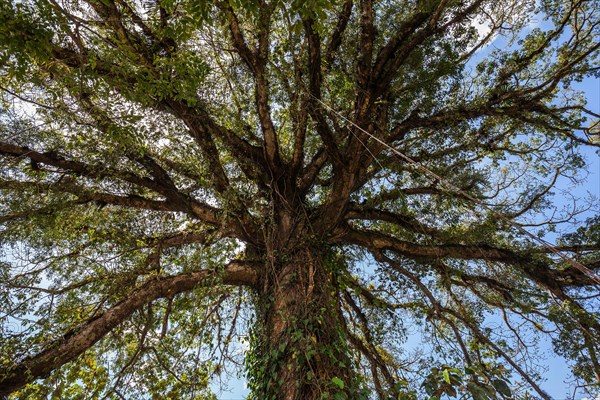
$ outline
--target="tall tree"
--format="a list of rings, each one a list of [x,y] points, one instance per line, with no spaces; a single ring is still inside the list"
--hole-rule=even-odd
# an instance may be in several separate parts
[[[18,398],[211,398],[209,381],[244,369],[253,399],[405,399],[448,396],[479,399],[549,397],[540,387],[535,342],[541,335],[550,338],[557,352],[571,361],[575,377],[592,391],[600,382],[599,262],[600,224],[597,216],[551,245],[540,234],[575,218],[582,203],[565,213],[552,204],[556,184],[576,177],[585,166],[580,150],[599,146],[596,115],[571,85],[599,72],[600,7],[597,1],[445,0],[350,1],[182,0],[4,0],[0,2],[0,85],[3,94],[0,121],[0,238],[4,254],[0,269],[0,393]],[[424,348],[406,344],[411,334],[424,339]],[[504,44],[500,50],[486,47],[496,37]]]

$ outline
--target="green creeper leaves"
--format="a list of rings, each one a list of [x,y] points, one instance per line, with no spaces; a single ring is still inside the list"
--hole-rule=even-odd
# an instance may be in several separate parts
[[[340,378],[336,377],[332,378],[331,382],[337,387],[341,390],[345,389],[344,388],[344,383]]]

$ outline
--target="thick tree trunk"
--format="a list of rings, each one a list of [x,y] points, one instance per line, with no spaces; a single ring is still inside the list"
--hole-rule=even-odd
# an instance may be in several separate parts
[[[337,300],[335,263],[328,259],[325,252],[306,247],[292,253],[279,256],[278,260],[267,266],[262,288],[258,294],[258,309],[256,325],[252,331],[251,350],[248,355],[249,380],[253,399],[308,400],[326,398],[345,399],[356,398],[358,382],[349,354]]]

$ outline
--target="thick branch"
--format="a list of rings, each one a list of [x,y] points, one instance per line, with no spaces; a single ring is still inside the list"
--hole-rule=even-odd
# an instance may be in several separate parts
[[[325,57],[325,69],[328,69],[334,60],[338,49],[342,42],[342,35],[346,29],[348,22],[350,18],[353,6],[353,0],[347,0],[344,4],[342,9],[338,17],[337,23],[335,28],[331,36],[326,48]]]
[[[100,315],[88,321],[76,331],[70,332],[56,341],[45,350],[24,360],[5,371],[0,378],[0,395],[6,395],[35,380],[46,376],[52,371],[73,360],[96,343],[112,330],[128,318],[135,311],[144,305],[159,298],[168,297],[190,290],[199,285],[203,284],[208,285],[220,282],[229,285],[238,285],[251,286],[256,283],[256,271],[247,264],[232,262],[225,269],[223,273],[204,270],[150,281],[135,290],[125,299]]]
[[[270,114],[269,97],[269,86],[266,71],[266,67],[268,52],[268,43],[271,8],[264,4],[260,7],[258,25],[259,23],[259,47],[255,50],[251,49],[246,42],[237,17],[231,5],[223,2],[218,4],[228,18],[230,31],[233,44],[243,60],[250,69],[254,76],[255,80],[255,94],[256,108],[264,138],[264,143],[263,147],[265,154],[265,158],[273,172],[277,170],[280,166],[279,149],[276,131]]]
[[[535,283],[548,290],[561,299],[565,299],[564,288],[572,286],[592,286],[596,285],[595,281],[590,277],[571,267],[564,269],[553,269],[549,267],[550,260],[543,262],[534,258],[529,254],[519,253],[515,251],[491,246],[486,244],[472,245],[465,245],[454,243],[434,245],[423,245],[401,240],[379,232],[368,230],[359,231],[349,228],[339,237],[346,241],[372,250],[377,252],[390,251],[402,256],[414,259],[426,260],[435,262],[441,258],[450,258],[468,260],[482,260],[498,262],[516,267],[528,276]]]
[[[141,177],[131,172],[114,170],[101,166],[88,165],[80,161],[67,160],[53,151],[44,152],[42,153],[31,149],[25,146],[20,146],[11,144],[4,142],[0,142],[0,155],[10,156],[17,158],[27,158],[37,163],[41,163],[59,168],[68,173],[86,177],[91,179],[108,177],[115,178],[149,189],[164,195],[165,188],[151,179],[145,177]]]
[[[304,20],[304,26],[309,48],[309,92],[311,97],[308,103],[308,110],[311,117],[316,123],[316,130],[324,144],[335,171],[343,170],[344,164],[342,156],[339,150],[339,145],[335,137],[334,133],[330,128],[326,120],[322,110],[321,98],[322,78],[321,39],[314,27],[315,21],[311,19]]]

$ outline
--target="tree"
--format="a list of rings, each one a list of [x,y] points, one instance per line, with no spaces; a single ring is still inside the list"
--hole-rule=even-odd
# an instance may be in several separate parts
[[[572,221],[585,207],[580,203],[567,213],[551,203],[559,182],[578,179],[585,165],[581,150],[599,148],[596,115],[571,84],[598,74],[600,9],[596,1],[491,1],[485,0],[347,1],[27,0],[0,3],[1,115],[1,292],[0,394],[23,398],[211,398],[208,381],[243,368],[254,399],[402,399],[450,396],[479,399],[549,397],[539,386],[535,341],[541,335],[551,339],[556,352],[570,360],[576,378],[593,392],[600,382],[600,324],[599,319],[600,221],[594,216],[569,234],[552,234],[558,243],[552,247],[542,236]],[[405,341],[414,329],[420,331],[427,351],[412,351]],[[492,51],[485,46],[499,36],[506,46]],[[531,16],[542,22],[531,29]]]

